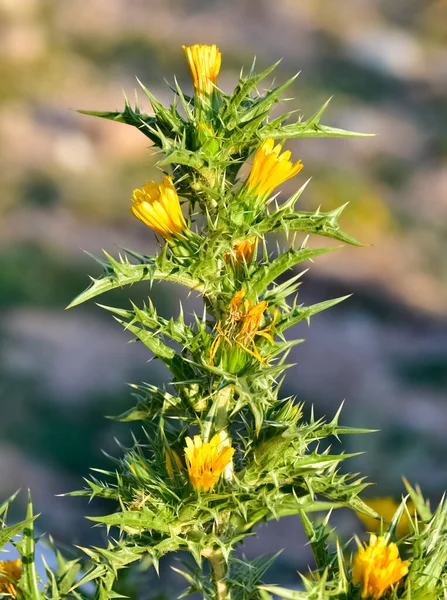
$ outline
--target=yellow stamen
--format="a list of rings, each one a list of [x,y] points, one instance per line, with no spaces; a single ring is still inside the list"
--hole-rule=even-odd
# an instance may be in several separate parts
[[[373,600],[379,600],[388,588],[399,583],[408,572],[409,561],[402,561],[399,556],[399,552],[396,543],[387,544],[385,537],[371,534],[369,546],[360,547],[354,559],[352,577],[355,584],[361,583],[362,589],[362,598],[373,598]]]
[[[22,570],[22,564],[20,559],[15,559],[17,560],[0,561],[0,595],[8,594],[11,598],[17,598],[17,584],[21,576]]]
[[[150,182],[141,189],[135,189],[133,193],[131,211],[135,216],[155,231],[159,235],[167,240],[172,240],[172,237],[181,237],[186,228],[186,223],[183,216],[176,190],[170,177],[165,177],[163,183],[158,184],[154,181]]]
[[[188,436],[186,439],[185,456],[190,482],[196,490],[207,492],[212,490],[218,481],[221,475],[231,460],[235,449],[231,447],[227,436],[221,436],[217,433],[209,442],[203,443],[202,439],[198,436],[194,436],[193,441]]]
[[[221,54],[216,45],[209,46],[207,45],[196,44],[192,46],[182,46],[191,71],[194,87],[199,95],[211,95],[217,82],[217,79],[221,64]]]
[[[265,199],[271,194],[276,187],[295,175],[300,172],[304,165],[299,161],[293,163],[290,161],[291,151],[286,151],[280,154],[282,147],[279,143],[274,147],[274,140],[270,138],[263,142],[256,152],[250,174],[247,181],[249,191],[256,193],[260,198]]]

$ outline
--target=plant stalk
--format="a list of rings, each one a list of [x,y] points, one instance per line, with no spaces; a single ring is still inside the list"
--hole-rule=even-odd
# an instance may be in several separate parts
[[[232,399],[233,393],[234,392],[233,385],[228,385],[218,392],[217,404],[216,409],[216,413],[215,426],[216,432],[220,432],[222,430],[226,430],[228,425],[228,419],[229,405]]]
[[[225,578],[227,570],[227,566],[221,550],[214,549],[210,549],[205,554],[210,561],[217,590],[217,600],[231,600],[231,596],[226,586]]]
[[[217,402],[216,419],[215,425],[217,433],[224,432],[228,438],[228,433],[227,429],[228,425],[228,418],[229,406],[233,396],[234,390],[233,385],[228,385],[220,391]],[[234,469],[233,459],[232,459],[225,468],[223,475],[224,479],[228,481],[233,479]]]

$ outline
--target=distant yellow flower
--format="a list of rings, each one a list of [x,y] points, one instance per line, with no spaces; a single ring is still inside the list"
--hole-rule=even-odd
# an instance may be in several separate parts
[[[217,434],[209,442],[203,443],[201,436],[194,436],[193,440],[187,436],[186,440],[185,455],[190,482],[196,490],[207,492],[212,490],[218,481],[221,475],[231,460],[235,450],[230,445],[228,437]]]
[[[352,575],[354,584],[360,583],[362,587],[362,598],[371,598],[378,600],[382,597],[386,590],[393,585],[398,584],[401,580],[408,572],[409,561],[402,561],[399,556],[399,552],[396,543],[387,544],[385,537],[371,534],[369,546],[359,547],[358,552],[355,556]]]
[[[304,166],[299,160],[294,164],[289,160],[291,155],[291,151],[286,151],[280,154],[282,147],[279,143],[274,147],[274,140],[270,138],[263,142],[256,152],[250,174],[247,181],[249,191],[255,192],[258,196],[264,199],[268,197],[278,185],[299,173]]]
[[[221,54],[216,45],[209,46],[207,45],[196,44],[192,46],[182,46],[191,71],[194,86],[198,94],[203,95],[211,95],[216,84],[221,64]]]
[[[380,497],[376,498],[364,499],[364,502],[381,516],[386,521],[390,523],[400,504],[390,497]],[[368,532],[379,533],[381,522],[368,515],[358,512],[356,514],[365,526]],[[397,526],[396,534],[399,539],[410,532],[410,523],[407,512],[404,510]],[[406,505],[410,514],[414,513],[415,507],[413,501],[408,501]]]
[[[250,263],[258,243],[259,239],[255,237],[250,238],[242,241],[235,242],[233,247],[231,251],[225,254],[224,258],[226,263],[233,261],[234,265],[241,265]]]
[[[151,228],[158,234],[169,241],[174,237],[180,237],[186,228],[186,223],[183,216],[176,190],[170,177],[165,177],[163,183],[159,184],[154,181],[149,182],[140,189],[135,189],[133,193],[131,211],[135,216]]]
[[[22,564],[20,559],[15,559],[17,560],[0,561],[0,595],[8,594],[11,598],[17,598],[17,583],[21,576],[21,568]]]

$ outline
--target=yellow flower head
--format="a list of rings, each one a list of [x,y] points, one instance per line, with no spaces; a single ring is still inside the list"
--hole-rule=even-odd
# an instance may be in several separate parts
[[[260,197],[264,199],[268,197],[278,185],[299,173],[303,167],[302,161],[298,161],[294,164],[289,160],[291,155],[291,151],[286,151],[280,154],[282,147],[279,143],[274,147],[274,140],[270,138],[263,142],[256,152],[250,174],[248,178],[248,190],[253,191]]]
[[[274,346],[274,339],[270,333],[273,323],[261,330],[260,327],[263,315],[268,307],[268,302],[264,301],[254,304],[248,299],[244,299],[245,293],[245,289],[243,288],[235,293],[229,304],[229,315],[223,323],[219,322],[216,327],[218,334],[211,345],[210,354],[210,361],[213,365],[214,358],[222,341],[225,341],[230,347],[234,344],[242,348],[261,362],[265,362],[260,354],[255,342],[255,336],[261,336],[268,340]]]
[[[242,241],[235,242],[232,251],[225,254],[224,258],[226,263],[232,261],[235,266],[240,265],[249,264],[253,256],[255,250],[257,246],[259,240],[255,236],[250,238]]]
[[[218,481],[221,475],[231,460],[235,450],[230,445],[228,438],[216,434],[209,442],[203,443],[200,436],[194,436],[193,440],[187,436],[186,440],[185,455],[190,482],[196,490],[207,492],[212,490]]]
[[[239,312],[241,306],[245,295],[245,288],[241,288],[241,289],[235,292],[229,304],[230,310],[230,314],[231,318],[239,319],[241,317],[234,317],[234,314]],[[244,300],[244,306],[248,301],[249,300]]]
[[[207,45],[195,44],[195,45],[182,47],[189,65],[191,72],[194,86],[198,94],[202,95],[211,95],[216,84],[221,64],[221,54],[216,45],[209,46]]]
[[[20,559],[15,559],[17,560],[0,561],[0,595],[7,594],[13,598],[17,598],[17,583],[21,576],[21,568],[22,564]]]
[[[149,226],[158,234],[169,241],[173,237],[180,237],[186,228],[186,224],[181,209],[176,190],[170,177],[165,177],[163,183],[159,184],[154,181],[150,182],[141,189],[135,189],[133,193],[131,211],[135,216]]]
[[[268,301],[262,301],[252,306],[248,303],[248,309],[241,319],[242,323],[241,328],[236,338],[245,346],[248,346],[254,339],[255,335],[263,335],[269,338],[273,344],[273,341],[269,335],[259,329],[263,314],[268,306]]]
[[[372,598],[375,600],[379,600],[387,589],[394,584],[398,584],[403,577],[408,573],[409,561],[402,561],[399,556],[399,552],[396,543],[387,544],[385,537],[371,534],[369,546],[360,547],[354,559],[352,578],[355,584],[361,583],[362,589],[362,598]]]

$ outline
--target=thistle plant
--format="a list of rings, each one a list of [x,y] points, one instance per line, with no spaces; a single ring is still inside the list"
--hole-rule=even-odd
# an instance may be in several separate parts
[[[1,514],[1,544],[12,540],[24,562],[0,562],[0,594],[24,598],[118,598],[117,580],[134,562],[157,570],[161,557],[184,550],[190,556],[178,570],[187,582],[186,594],[195,593],[208,600],[268,600],[272,594],[288,599],[447,598],[447,576],[445,572],[447,510],[443,501],[433,514],[419,491],[406,484],[412,505],[403,500],[389,523],[359,497],[367,482],[339,468],[352,455],[333,452],[329,443],[340,436],[367,432],[339,424],[340,410],[330,419],[303,418],[303,405],[280,394],[290,348],[302,341],[286,338],[287,329],[346,299],[335,298],[307,306],[299,302],[298,289],[304,272],[293,269],[340,246],[314,247],[308,242],[314,234],[345,244],[361,245],[339,227],[339,219],[344,207],[328,212],[296,209],[307,183],[299,179],[304,164],[281,146],[288,138],[357,137],[364,135],[327,126],[320,123],[327,103],[310,118],[294,120],[292,111],[271,119],[270,114],[294,79],[260,93],[258,88],[277,66],[256,75],[254,64],[229,96],[217,86],[222,56],[216,46],[183,47],[192,74],[193,94],[188,96],[174,79],[172,106],[164,107],[144,85],[140,84],[152,107],[152,116],[126,101],[122,112],[81,112],[136,127],[156,148],[160,177],[152,182],[136,182],[129,209],[158,240],[159,250],[155,256],[129,251],[99,259],[104,272],[70,304],[71,308],[115,288],[136,284],[150,287],[158,281],[169,281],[185,287],[203,301],[203,311],[188,318],[182,311],[168,320],[160,315],[150,298],[143,306],[103,307],[170,370],[171,378],[163,388],[146,383],[133,384],[136,405],[117,418],[122,422],[142,421],[141,433],[109,468],[88,478],[87,488],[74,494],[104,498],[111,504],[109,513],[91,520],[106,527],[108,543],[105,548],[83,548],[86,557],[67,562],[57,550],[58,571],[47,568],[47,582],[35,574],[32,504],[25,521],[9,528],[6,524],[7,501]],[[264,585],[261,578],[277,557],[264,554],[249,562],[237,550],[259,523],[289,515],[299,516],[316,560],[308,575],[297,576],[296,591]],[[332,509],[346,507],[378,523],[380,531],[366,543],[339,540],[328,524]],[[280,198],[281,186],[287,181],[297,189],[288,199]],[[404,535],[396,535],[403,516],[408,524]],[[279,240],[276,250],[271,250],[273,232]],[[247,176],[240,173],[248,160]]]

